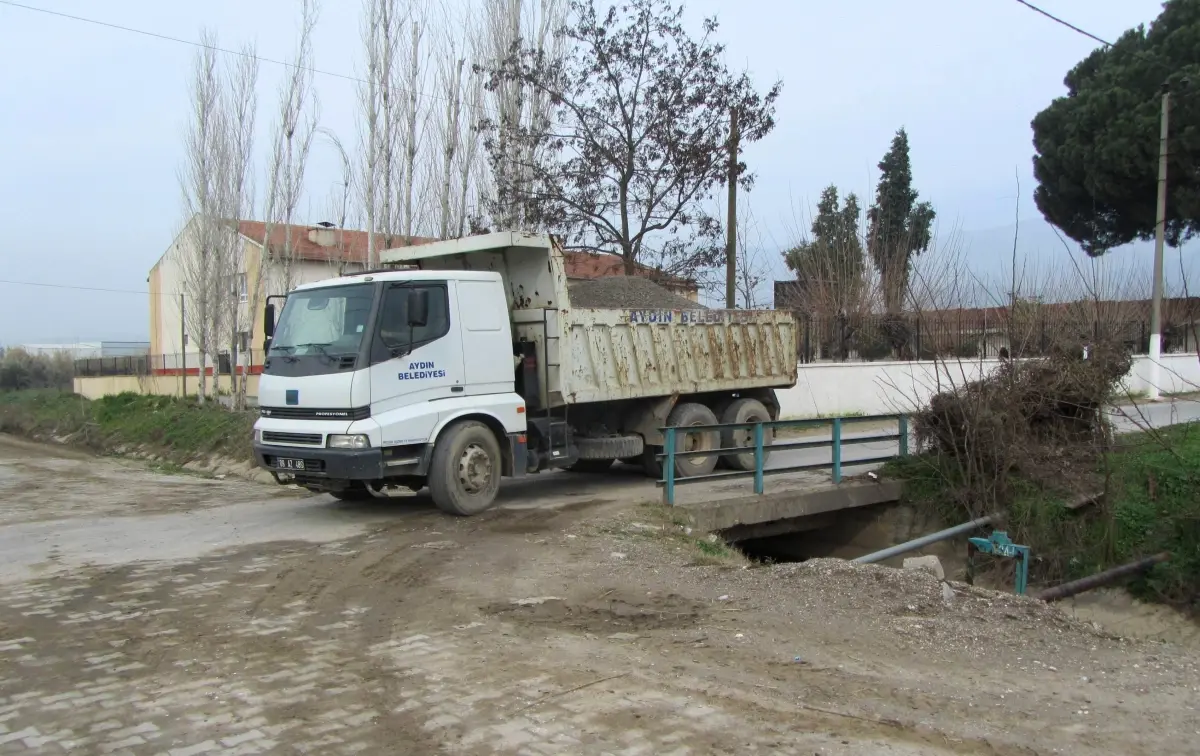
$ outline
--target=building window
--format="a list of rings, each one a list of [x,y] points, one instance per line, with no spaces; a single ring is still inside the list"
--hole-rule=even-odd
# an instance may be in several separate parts
[[[240,273],[237,278],[237,287],[238,297],[240,302],[248,302],[248,294],[247,277],[245,273]]]

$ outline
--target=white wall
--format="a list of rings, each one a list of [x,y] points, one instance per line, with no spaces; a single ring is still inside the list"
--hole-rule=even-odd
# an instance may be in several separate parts
[[[891,414],[911,411],[926,404],[935,393],[979,378],[1000,364],[999,359],[946,363],[916,362],[830,363],[800,364],[796,387],[778,391],[782,418],[797,418]],[[1195,354],[1172,354],[1161,356],[1159,388],[1164,395],[1200,391],[1200,358]],[[1149,377],[1151,362],[1147,356],[1137,356],[1122,389],[1133,394],[1145,394],[1150,387]]]

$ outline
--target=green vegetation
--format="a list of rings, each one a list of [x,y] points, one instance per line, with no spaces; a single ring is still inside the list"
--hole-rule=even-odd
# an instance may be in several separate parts
[[[123,453],[136,452],[158,456],[171,463],[181,464],[215,455],[241,461],[250,459],[254,417],[252,413],[230,411],[214,403],[200,407],[194,400],[126,393],[92,401],[69,392],[53,390],[0,391],[0,431],[40,440],[63,442],[86,447],[101,453]]]
[[[1034,172],[1039,184],[1033,198],[1046,219],[1095,256],[1137,239],[1152,239],[1156,230],[1155,186],[1157,181],[1162,87],[1171,91],[1168,199],[1165,231],[1167,242],[1174,247],[1200,232],[1200,174],[1194,169],[1200,156],[1200,131],[1194,126],[1200,119],[1200,3],[1195,0],[1169,0],[1154,23],[1128,30],[1110,47],[1098,47],[1066,74],[1067,95],[1057,98],[1033,119]]]
[[[1017,473],[1009,481],[1006,527],[1014,541],[1032,546],[1034,578],[1047,583],[1081,577],[1163,551],[1170,551],[1172,558],[1128,584],[1139,597],[1195,608],[1200,598],[1200,450],[1200,423],[1159,431],[1119,436],[1116,448],[1103,459],[1092,477],[1102,488],[1107,478],[1107,494],[1095,504],[1072,512],[1065,504],[1093,491],[1083,491],[1063,480],[1058,487],[1037,483]],[[887,467],[887,475],[905,480],[905,501],[917,507],[933,507],[948,525],[974,517],[960,493],[967,488],[961,470],[954,468],[947,457],[927,455],[898,460]]]
[[[902,127],[897,132],[888,151],[877,165],[881,173],[876,189],[876,201],[867,211],[868,227],[867,233],[868,251],[882,282],[885,309],[890,314],[900,313],[904,308],[908,288],[912,259],[928,249],[932,241],[932,226],[937,214],[929,202],[918,202],[919,194],[912,186],[913,178],[907,133]]]
[[[9,390],[36,389],[50,388],[68,390],[72,388],[74,364],[70,358],[64,355],[31,355],[19,348],[0,350],[0,391]]]

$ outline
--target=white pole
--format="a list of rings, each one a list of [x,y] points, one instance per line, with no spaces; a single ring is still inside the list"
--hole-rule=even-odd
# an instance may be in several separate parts
[[[1155,250],[1154,258],[1149,348],[1150,368],[1148,393],[1151,401],[1159,401],[1161,373],[1160,366],[1162,341],[1161,334],[1161,310],[1163,294],[1163,264],[1166,220],[1169,114],[1169,92],[1164,84],[1162,96],[1162,107],[1160,131],[1160,145],[1157,196]]]

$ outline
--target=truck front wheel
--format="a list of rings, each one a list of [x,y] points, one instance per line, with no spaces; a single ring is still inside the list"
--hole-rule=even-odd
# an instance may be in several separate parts
[[[480,513],[492,505],[498,492],[502,468],[501,450],[495,435],[490,428],[480,422],[468,421],[447,429],[437,441],[432,458],[428,483],[435,504],[441,511],[458,516],[468,516]]]

